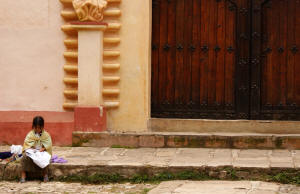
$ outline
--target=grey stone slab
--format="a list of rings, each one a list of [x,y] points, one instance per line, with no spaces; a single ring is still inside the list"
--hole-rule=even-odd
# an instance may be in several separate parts
[[[232,158],[224,158],[218,157],[220,158],[214,158],[207,163],[207,164],[205,165],[214,167],[221,166],[230,166],[234,163],[233,162]]]
[[[300,158],[296,158],[292,161],[294,162],[294,167],[296,168],[300,168]]]
[[[251,167],[264,168],[268,168],[270,164],[269,163],[268,159],[266,158],[262,160],[263,159],[254,159],[248,158],[246,159],[238,159],[233,161],[233,166],[236,167]]]
[[[194,155],[201,156],[207,156],[212,153],[213,150],[212,149],[204,148],[178,148],[178,155],[189,156],[196,156]]]
[[[281,159],[281,157],[285,158],[288,157],[292,157],[292,155],[291,151],[287,150],[272,150],[271,155],[271,157],[280,157]]]
[[[269,158],[270,160],[270,166],[273,167],[277,167],[292,168],[294,167],[294,163],[292,157],[271,157]]]
[[[153,160],[147,161],[143,164],[148,165],[162,167],[168,167],[171,160],[172,159],[164,158],[154,158]]]
[[[156,156],[161,157],[172,157],[176,154],[177,150],[176,148],[158,148],[156,151]]]
[[[124,156],[135,157],[139,156],[142,157],[147,155],[154,156],[155,156],[155,149],[151,148],[141,148],[137,149],[128,149],[124,154]]]
[[[261,150],[253,149],[250,149],[246,150],[240,150],[239,154],[238,152],[238,157],[241,158],[261,158],[268,157],[269,153],[269,150]]]
[[[278,192],[274,191],[264,190],[256,189],[258,190],[248,191],[250,192],[246,194],[278,194]]]
[[[207,164],[207,162],[206,161],[196,160],[187,160],[182,159],[178,160],[174,160],[170,161],[169,166],[172,167],[186,167],[190,166],[197,167],[206,166]]]
[[[157,187],[149,191],[148,194],[170,194],[177,188],[182,185],[186,184],[187,181],[168,181],[160,183]]]
[[[121,148],[110,148],[108,149],[102,154],[106,156],[111,155],[119,155],[125,151],[127,149]]]
[[[149,192],[149,194],[169,193],[176,194],[198,194],[196,193],[203,194],[247,194],[247,192],[251,189],[251,185],[250,182],[246,181],[237,182],[223,181],[187,181],[175,182],[171,181],[169,182],[164,182],[162,183],[157,187]]]
[[[257,188],[261,190],[262,190],[277,191],[275,192],[279,191],[280,187],[280,184],[274,183],[260,182],[259,186]]]
[[[110,161],[109,160],[108,165],[113,166],[123,166],[121,165],[128,166],[136,166],[138,167],[143,166],[143,163],[136,161],[137,160],[127,159],[129,160],[115,161]]]
[[[170,181],[166,182],[162,182],[155,188],[150,191],[149,194],[159,194],[163,193],[168,194],[280,194],[299,194],[300,188],[294,185],[283,185],[275,183],[270,183],[254,181]]]
[[[230,149],[216,149],[212,150],[212,151],[214,158],[220,157],[223,158],[232,158],[232,150]]]

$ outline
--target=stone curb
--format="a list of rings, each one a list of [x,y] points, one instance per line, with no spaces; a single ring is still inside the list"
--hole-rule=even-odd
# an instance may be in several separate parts
[[[152,166],[116,165],[78,165],[56,164],[51,164],[49,175],[51,179],[63,181],[73,177],[80,177],[82,178],[91,176],[96,174],[112,176],[117,174],[122,177],[129,179],[135,176],[147,177],[150,179],[162,173],[166,173],[176,177],[175,174],[185,173],[189,173],[193,172],[204,177],[200,180],[248,180],[271,181],[281,181],[272,178],[279,174],[285,174],[289,176],[292,181],[292,178],[298,176],[300,179],[299,172],[300,168],[284,168],[280,167],[276,168],[242,167],[224,166],[219,166],[215,167],[209,166],[168,166],[164,167]],[[1,180],[14,180],[18,179],[21,171],[20,163],[11,163],[5,167],[4,163],[0,165]],[[179,179],[183,180],[192,179],[193,181],[193,176]],[[42,175],[33,175],[34,178]],[[178,179],[170,177],[170,180]]]

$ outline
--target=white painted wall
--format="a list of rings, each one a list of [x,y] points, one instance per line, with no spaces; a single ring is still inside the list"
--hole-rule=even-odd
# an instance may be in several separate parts
[[[62,80],[64,72],[63,69],[64,59],[62,55],[64,50],[63,39],[64,35],[60,28],[63,22],[60,16],[61,4],[58,0],[0,0],[0,110],[35,110],[62,111],[63,95],[63,89],[64,85]]]

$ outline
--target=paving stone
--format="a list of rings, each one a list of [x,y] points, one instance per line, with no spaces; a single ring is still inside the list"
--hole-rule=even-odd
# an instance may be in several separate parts
[[[268,157],[269,151],[270,150],[261,150],[253,149],[250,149],[246,150],[240,150],[239,154],[238,152],[238,157],[241,158],[264,158]]]
[[[300,150],[293,150],[291,151],[293,154],[294,159],[295,158],[299,158],[300,160]]]
[[[292,157],[285,157],[279,156],[281,157],[272,157],[268,158],[270,159],[270,167],[277,167],[292,168],[294,167],[294,165]]]
[[[232,154],[232,150],[228,149],[214,149],[216,150],[212,150],[211,153],[213,157],[212,158],[207,164],[209,166],[231,166],[233,161]]]
[[[169,181],[167,182],[163,182],[149,192],[149,194],[163,194],[161,193],[168,194],[204,194],[276,194],[285,192],[287,194],[293,194],[299,191],[300,187],[292,185],[283,185],[275,183],[269,183],[254,181],[256,182],[250,181]]]
[[[233,161],[233,166],[236,167],[251,167],[264,168],[268,168],[270,166],[269,162],[267,158],[263,159],[248,158],[244,159],[246,158],[242,159],[238,159]]]
[[[221,158],[214,158],[208,162],[207,161],[207,166],[217,167],[218,166],[232,166],[233,163],[232,158],[223,158],[219,157]]]
[[[240,152],[240,150],[234,149],[232,149],[232,156],[233,158],[237,158]]]
[[[157,187],[151,190],[148,194],[170,194],[177,188],[182,185],[186,184],[188,182],[186,181],[168,181],[160,183]]]
[[[157,148],[156,156],[161,157],[173,157],[177,151],[177,149],[175,148],[159,148],[158,150]]]
[[[155,156],[155,149],[149,148],[140,148],[138,149],[128,149],[125,153],[124,155],[127,156],[132,157],[136,157],[151,156]]]
[[[281,194],[299,194],[300,192],[300,187],[296,187],[293,185],[282,185],[280,188],[278,193]]]
[[[300,158],[296,158],[292,161],[294,162],[294,167],[296,168],[300,168]]]
[[[279,184],[271,183],[264,182],[260,182],[259,187],[258,185],[258,189],[263,190],[275,191],[279,191],[280,187],[280,186]]]
[[[174,159],[170,161],[169,165],[170,167],[179,166],[192,166],[199,167],[204,166],[209,162],[204,158],[193,158],[189,157],[181,158],[177,157],[179,158],[174,158]]]
[[[214,152],[212,152],[214,157],[217,158],[215,157],[227,158],[231,158],[232,156],[232,150],[230,149],[216,149],[212,150]]]
[[[262,190],[258,189],[258,190],[251,191],[246,194],[278,194],[278,192],[274,191]]]
[[[108,164],[108,165],[115,166],[119,166],[123,165],[130,166],[143,166],[143,163],[139,160],[137,158],[127,157],[122,157],[124,158],[120,158],[120,160],[109,161]]]
[[[127,149],[121,148],[110,148],[106,150],[103,154],[104,156],[119,155],[123,153],[125,151],[129,151]]]
[[[286,158],[287,157],[291,157],[292,155],[291,151],[287,150],[272,150],[271,155],[273,157],[282,157]]]
[[[196,193],[207,194],[246,194],[249,189],[251,189],[251,185],[250,182],[243,181],[236,183],[237,182],[221,181],[202,181],[204,182],[196,181],[182,181],[181,185],[178,181],[176,185],[177,187],[178,188],[174,188],[174,186],[168,190],[166,189],[169,186],[173,185],[173,181],[169,181],[171,182],[164,182],[162,183],[157,187],[149,192],[149,194],[158,194],[164,192],[162,193],[183,194],[192,194]],[[160,189],[162,188],[163,190]]]
[[[191,148],[192,149],[185,148],[182,148],[178,149],[178,154],[175,155],[170,162],[170,166],[202,166],[207,165],[207,163],[213,159],[212,156],[211,149],[207,149]]]
[[[148,165],[160,167],[165,167],[169,166],[169,164],[171,160],[171,158],[160,158],[157,157],[153,158],[153,160],[147,161],[146,160],[145,165]]]
[[[178,156],[182,156],[195,157],[195,156],[198,157],[206,157],[210,155],[211,155],[213,150],[212,149],[200,148],[179,148],[178,151]]]

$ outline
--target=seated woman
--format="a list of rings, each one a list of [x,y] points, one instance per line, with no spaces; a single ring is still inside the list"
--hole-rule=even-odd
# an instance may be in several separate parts
[[[47,151],[51,156],[52,154],[52,141],[50,136],[49,133],[44,130],[44,120],[42,117],[38,116],[33,119],[32,129],[27,135],[24,142],[23,149],[23,157],[21,161],[22,170],[21,179],[21,183],[25,182],[26,176],[26,172],[40,172],[43,174],[44,178],[44,182],[48,182],[48,166],[44,168],[40,168],[40,167],[36,165],[30,157],[26,155],[26,150],[32,148],[37,150],[41,152]]]

